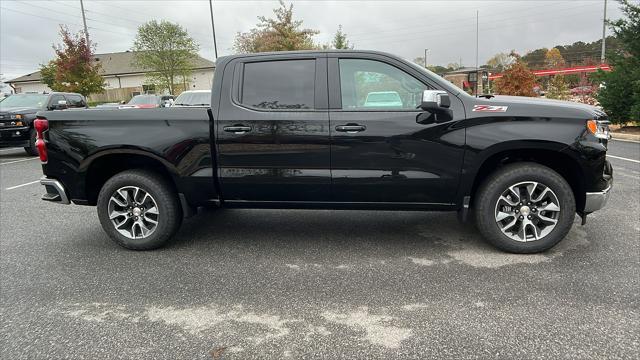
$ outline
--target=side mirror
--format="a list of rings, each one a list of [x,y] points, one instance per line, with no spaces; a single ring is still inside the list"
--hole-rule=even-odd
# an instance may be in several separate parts
[[[66,100],[60,100],[56,103],[51,105],[51,110],[63,110],[68,108],[68,106]]]
[[[424,90],[422,96],[420,108],[426,112],[418,115],[416,121],[421,124],[438,123],[449,121],[453,119],[453,112],[449,109],[451,105],[451,101],[447,92],[439,90]]]
[[[433,112],[437,112],[443,109],[447,109],[450,107],[451,103],[448,93],[444,91],[438,90],[424,90],[422,95],[421,108],[426,111]]]

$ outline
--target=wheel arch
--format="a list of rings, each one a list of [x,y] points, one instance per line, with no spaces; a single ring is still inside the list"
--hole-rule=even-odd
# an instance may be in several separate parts
[[[173,188],[177,191],[176,177],[178,176],[178,171],[173,165],[158,155],[146,150],[140,149],[116,149],[112,150],[107,150],[93,154],[84,161],[80,166],[80,173],[84,175],[85,194],[86,200],[88,205],[96,205],[99,192],[106,181],[113,176],[123,171],[134,169],[142,169],[156,173],[166,179]]]
[[[496,146],[480,153],[476,161],[478,165],[469,172],[469,180],[462,192],[463,196],[470,196],[470,206],[473,206],[475,196],[479,187],[487,178],[491,174],[504,165],[520,162],[533,162],[550,168],[561,175],[571,187],[576,203],[576,210],[584,209],[585,200],[585,185],[583,177],[583,171],[578,160],[562,149],[568,148],[566,144],[550,142],[530,144],[526,146],[519,145],[514,147],[506,146]]]

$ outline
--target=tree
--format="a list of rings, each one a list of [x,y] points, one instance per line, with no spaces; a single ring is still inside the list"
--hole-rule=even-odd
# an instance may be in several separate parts
[[[101,64],[93,62],[95,45],[88,43],[82,32],[74,34],[70,33],[66,27],[60,26],[60,33],[62,40],[62,44],[52,46],[57,57],[47,64],[40,67],[43,82],[49,86],[53,91],[74,92],[79,93],[85,96],[94,93],[100,93],[104,91],[104,80],[100,74],[101,68]]]
[[[256,27],[245,33],[237,33],[233,46],[236,52],[241,53],[248,53],[272,51],[279,51],[302,50],[314,49],[319,47],[313,41],[313,36],[320,33],[316,30],[301,28],[303,20],[293,20],[293,5],[286,6],[282,0],[280,0],[280,7],[273,10],[276,19],[267,18],[263,16],[258,17],[259,22]]]
[[[624,123],[628,121],[640,122],[640,35],[640,6],[632,4],[629,0],[621,0],[621,9],[626,17],[609,23],[611,28],[621,43],[622,51],[608,55],[609,62],[612,67],[612,72],[607,72],[600,71],[593,77],[597,80],[602,82],[604,86],[598,93],[597,98],[601,105],[607,113],[611,121],[615,123]]]
[[[549,50],[548,50],[546,54],[545,55],[545,64],[546,68],[551,69],[556,69],[564,67],[565,63],[565,61],[559,50],[557,48],[553,48]]]
[[[507,67],[513,63],[514,59],[510,54],[504,53],[497,53],[491,58],[486,63],[490,69],[500,72],[504,71]]]
[[[565,81],[564,76],[560,75],[555,75],[549,82],[548,90],[546,94],[546,97],[551,99],[566,100],[569,98],[569,91],[567,83]]]
[[[346,35],[342,30],[342,25],[339,25],[332,42],[332,47],[335,49],[353,49],[353,45],[348,43],[349,42]]]
[[[536,95],[533,89],[536,84],[535,74],[531,72],[518,54],[512,52],[511,55],[515,60],[506,70],[501,78],[495,80],[494,85],[496,93],[503,95],[510,95],[535,97]]]
[[[189,36],[188,32],[179,25],[163,20],[159,22],[153,20],[138,27],[138,31],[133,45],[134,59],[134,64],[147,71],[146,80],[149,84],[155,85],[157,89],[168,89],[169,93],[173,94],[176,86],[190,76],[199,47],[195,40]]]

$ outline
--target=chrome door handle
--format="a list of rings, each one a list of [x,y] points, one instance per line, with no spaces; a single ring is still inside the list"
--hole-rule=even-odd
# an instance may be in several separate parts
[[[237,125],[235,126],[227,126],[222,129],[226,132],[231,132],[235,134],[243,134],[252,130],[252,128],[248,126]]]
[[[335,130],[340,132],[355,133],[361,132],[366,130],[366,127],[362,125],[353,124],[349,124],[347,125],[339,125],[335,127]]]

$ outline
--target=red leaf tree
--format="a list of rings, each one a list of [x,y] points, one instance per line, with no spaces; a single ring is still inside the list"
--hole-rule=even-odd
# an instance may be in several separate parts
[[[495,80],[494,84],[496,93],[503,95],[508,95],[534,97],[537,96],[533,88],[537,85],[535,74],[530,71],[519,55],[515,53],[510,54],[516,59],[506,70],[501,78]]]

